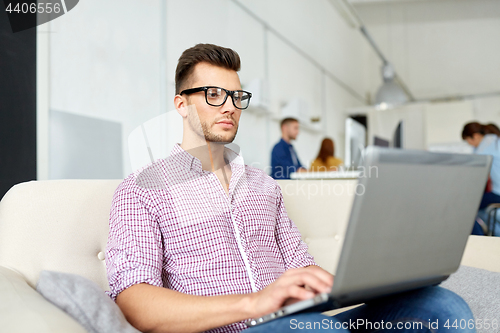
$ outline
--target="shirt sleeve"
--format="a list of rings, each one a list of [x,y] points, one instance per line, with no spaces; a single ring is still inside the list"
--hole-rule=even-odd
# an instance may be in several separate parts
[[[111,208],[109,226],[110,227],[106,252],[106,265],[110,290],[108,294],[114,301],[119,293],[133,285],[141,283],[145,283],[159,287],[163,286],[162,279],[163,248],[160,229],[151,206],[147,204],[148,198],[144,191],[126,181],[119,186],[114,195]]]
[[[308,253],[308,246],[301,238],[300,232],[294,223],[289,218],[286,211],[281,190],[277,185],[277,210],[278,212],[276,228],[276,239],[285,262],[286,269],[304,267],[312,265],[317,265],[314,260],[313,256]]]

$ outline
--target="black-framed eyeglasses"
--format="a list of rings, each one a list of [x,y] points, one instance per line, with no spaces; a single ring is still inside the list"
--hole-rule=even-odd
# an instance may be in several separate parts
[[[222,88],[214,86],[206,86],[204,87],[193,88],[184,90],[179,94],[185,94],[187,95],[202,91],[206,92],[205,93],[206,104],[217,107],[222,105],[226,102],[228,95],[230,95],[234,106],[238,109],[242,110],[248,108],[252,93],[242,90],[238,90],[232,91]]]

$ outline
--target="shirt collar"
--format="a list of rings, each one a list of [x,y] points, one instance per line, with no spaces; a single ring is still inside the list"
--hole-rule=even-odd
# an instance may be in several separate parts
[[[182,167],[188,170],[200,173],[206,172],[202,168],[202,164],[200,160],[181,148],[179,144],[175,144],[170,154],[170,158]],[[233,175],[238,174],[240,169],[244,168],[244,162],[243,157],[232,150],[226,147],[224,149],[224,157],[230,164]]]
[[[475,152],[477,153],[482,151],[490,147],[491,144],[495,142],[498,138],[495,134],[485,134],[483,138],[479,145],[475,148]]]
[[[289,146],[292,146],[292,144],[287,142],[282,138],[281,137],[281,141],[285,144]]]

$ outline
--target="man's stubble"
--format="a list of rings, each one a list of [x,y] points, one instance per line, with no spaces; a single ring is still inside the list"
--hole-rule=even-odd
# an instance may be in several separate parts
[[[197,135],[203,138],[208,142],[221,143],[227,144],[233,142],[237,133],[239,127],[237,123],[233,117],[223,117],[219,119],[215,120],[210,124],[205,121],[201,121],[199,117],[196,109],[189,111],[188,116],[188,121],[191,127]],[[220,135],[212,132],[211,129],[215,124],[217,122],[225,119],[232,120],[236,127],[236,130],[233,136],[226,140]]]

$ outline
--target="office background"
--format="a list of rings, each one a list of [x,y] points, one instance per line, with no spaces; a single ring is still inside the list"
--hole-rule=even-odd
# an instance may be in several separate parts
[[[332,0],[217,0],[213,1],[191,0],[106,1],[84,0],[68,14],[37,28],[36,87],[36,179],[78,178],[122,178],[133,171],[130,162],[128,139],[133,130],[149,120],[173,111],[174,73],[177,60],[183,50],[199,42],[218,44],[236,49],[242,59],[241,81],[244,88],[254,88],[256,107],[243,113],[236,143],[241,147],[246,163],[262,168],[268,166],[272,146],[280,137],[279,120],[286,115],[299,116],[303,126],[295,146],[300,158],[306,163],[316,156],[321,141],[326,135],[335,139],[337,156],[344,157],[344,124],[347,117],[368,110],[382,81],[380,71],[381,61],[351,18]],[[389,59],[416,99],[413,104],[446,110],[427,126],[439,130],[439,123],[446,122],[457,105],[465,117],[470,116],[479,121],[500,123],[500,44],[500,2],[493,0],[350,0],[383,53]],[[434,138],[433,144],[446,143],[456,130],[452,127],[445,139]],[[462,141],[457,131],[455,143]],[[2,112],[10,112],[4,104]]]

